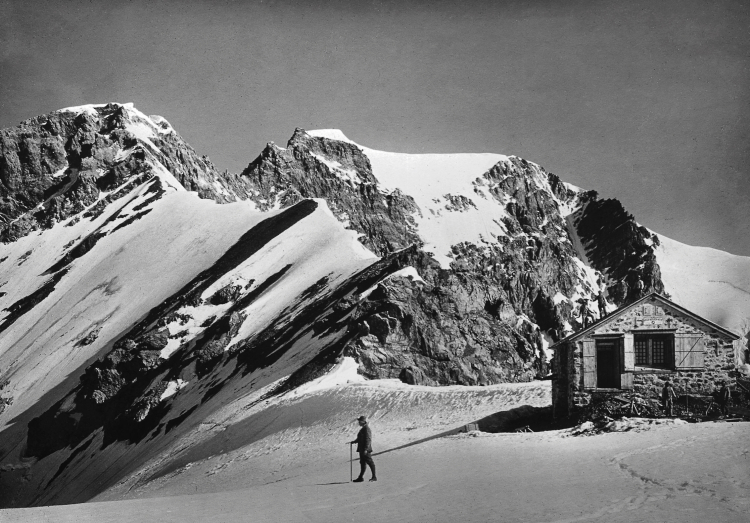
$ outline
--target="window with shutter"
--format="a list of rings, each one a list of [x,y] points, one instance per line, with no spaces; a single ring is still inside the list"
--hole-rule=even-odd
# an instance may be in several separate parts
[[[673,357],[674,335],[670,334],[651,333],[633,334],[634,360],[635,367],[659,368],[670,369],[675,366],[675,361]]]

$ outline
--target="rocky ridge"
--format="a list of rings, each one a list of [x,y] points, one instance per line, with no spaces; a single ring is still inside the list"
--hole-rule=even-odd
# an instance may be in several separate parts
[[[0,129],[0,241],[10,242],[27,235],[32,231],[48,229],[72,216],[84,212],[87,219],[99,214],[106,205],[126,194],[120,187],[127,184],[133,186],[158,172],[166,171],[185,189],[221,203],[238,201],[237,188],[229,174],[220,174],[206,156],[200,156],[182,139],[165,119],[159,116],[148,117],[129,104],[111,104],[67,108],[24,121],[17,128]]]

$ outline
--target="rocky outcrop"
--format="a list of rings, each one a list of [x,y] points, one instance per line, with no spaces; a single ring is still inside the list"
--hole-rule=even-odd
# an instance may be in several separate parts
[[[60,111],[24,121],[18,127],[0,130],[0,241],[11,242],[37,229],[45,229],[84,211],[86,219],[96,216],[106,205],[127,193],[121,186],[137,181],[141,182],[163,170],[169,172],[184,188],[197,192],[201,197],[223,202],[236,201],[243,190],[231,175],[218,173],[207,157],[198,155],[172,128],[166,120],[157,116],[147,117],[128,104],[108,104]]]
[[[360,241],[372,251],[381,256],[422,242],[414,228],[412,214],[418,210],[412,198],[397,190],[386,194],[379,190],[368,159],[357,146],[344,142],[309,136],[302,129],[297,129],[284,150],[270,142],[259,156],[239,175],[249,189],[244,190],[261,210],[289,206],[304,198],[321,198],[326,200],[332,212],[352,229],[363,233]]]
[[[634,301],[646,294],[652,292],[664,293],[664,287],[654,248],[660,244],[658,236],[636,222],[632,214],[628,213],[617,199],[599,199],[596,191],[588,191],[582,195],[580,208],[574,214],[574,225],[586,250],[587,257],[592,266],[606,275],[608,294],[616,304],[621,305]],[[638,280],[642,281],[642,289],[638,290]]]
[[[287,206],[301,198],[324,198],[338,219],[361,234],[360,242],[382,256],[413,245],[412,263],[424,283],[416,283],[407,278],[394,278],[374,291],[357,311],[358,339],[349,346],[348,353],[357,358],[365,375],[372,378],[399,378],[411,383],[438,384],[485,384],[509,381],[525,381],[542,374],[545,364],[541,331],[562,332],[574,309],[570,303],[554,303],[555,294],[572,295],[581,279],[560,211],[561,202],[569,202],[576,194],[553,175],[518,157],[499,163],[475,181],[477,198],[486,197],[482,187],[508,211],[502,219],[508,235],[480,245],[464,242],[453,246],[454,262],[445,270],[426,252],[413,216],[420,211],[413,198],[396,190],[384,190],[374,175],[368,158],[359,147],[350,143],[311,136],[298,128],[284,149],[271,144],[241,173],[257,205],[262,209]],[[477,206],[466,196],[446,194],[448,212],[462,212]]]

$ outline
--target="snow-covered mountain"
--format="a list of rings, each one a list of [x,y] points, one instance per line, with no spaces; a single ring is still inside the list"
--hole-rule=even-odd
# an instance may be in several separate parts
[[[229,404],[254,409],[321,376],[347,358],[365,378],[395,378],[412,385],[478,385],[529,380],[546,373],[548,343],[582,324],[580,300],[592,300],[604,289],[609,310],[633,298],[632,283],[640,277],[647,290],[667,291],[675,301],[730,328],[750,314],[750,259],[678,244],[638,225],[616,200],[601,200],[520,157],[491,154],[411,155],[378,151],[357,145],[337,130],[295,131],[285,149],[271,143],[239,174],[219,173],[205,156],[199,156],[162,117],[144,115],[128,103],[73,107],[23,122],[19,127],[0,131],[0,360],[0,507],[84,501],[141,469],[148,461],[187,452],[206,422]],[[589,301],[589,315],[599,317],[594,301]]]

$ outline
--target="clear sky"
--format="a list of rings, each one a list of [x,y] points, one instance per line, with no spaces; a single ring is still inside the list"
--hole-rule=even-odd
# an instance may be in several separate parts
[[[132,102],[144,113],[163,115],[199,153],[209,155],[218,168],[238,172],[271,140],[283,145],[296,128],[339,128],[354,141],[373,148],[401,152],[493,152],[518,155],[538,163],[568,182],[620,199],[642,224],[680,241],[750,256],[750,7],[747,2],[706,0],[648,1],[310,1],[30,1],[0,0],[0,127],[16,126],[21,120],[67,106],[111,101]]]

